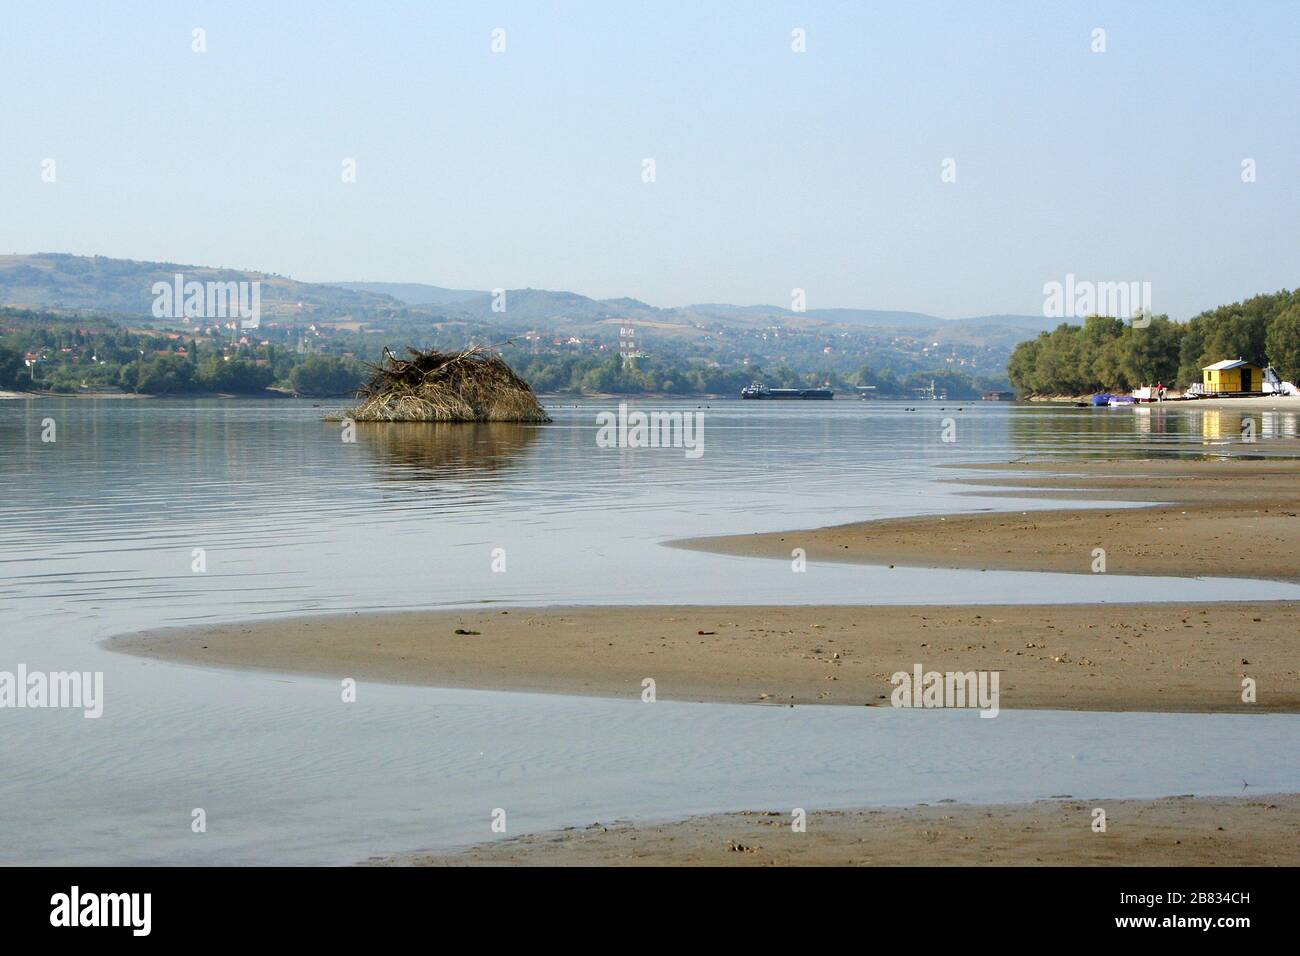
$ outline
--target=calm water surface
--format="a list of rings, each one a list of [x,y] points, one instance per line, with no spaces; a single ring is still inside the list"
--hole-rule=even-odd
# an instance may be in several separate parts
[[[378,852],[488,840],[491,809],[508,808],[512,832],[626,816],[656,818],[757,805],[842,806],[944,799],[1027,800],[1067,792],[1082,796],[1234,791],[1245,777],[1258,789],[1300,789],[1297,718],[1005,713],[993,721],[952,714],[626,702],[366,685],[356,705],[340,705],[337,682],[203,670],[119,657],[97,643],[109,635],[155,626],[295,614],[476,604],[1017,602],[1296,598],[1300,589],[1279,583],[821,566],[795,576],[786,562],[709,556],[659,546],[679,536],[797,528],[904,514],[1058,507],[1059,502],[984,497],[944,482],[940,464],[1065,456],[1219,454],[1238,434],[1240,415],[1204,409],[1096,410],[986,403],[652,403],[632,406],[705,412],[704,456],[690,461],[680,449],[597,449],[595,413],[615,403],[556,401],[552,426],[360,426],[350,445],[309,401],[0,401],[0,668],[103,670],[106,714],[96,722],[69,711],[0,711],[0,862],[344,862]],[[1297,434],[1294,413],[1255,413],[1261,455],[1272,437]],[[190,833],[191,808],[208,810],[209,833]],[[57,442],[40,441],[45,418],[55,420]],[[493,549],[504,549],[507,572],[492,573]],[[955,421],[957,442],[941,441],[945,418]],[[195,549],[203,549],[206,573],[192,571]]]
[[[600,449],[595,446],[595,413],[608,404],[566,402],[550,426],[359,425],[355,444],[343,443],[339,426],[320,421],[324,409],[296,401],[70,401],[0,402],[0,567],[7,620],[46,620],[55,607],[64,618],[118,631],[153,624],[313,612],[475,603],[892,602],[1055,600],[1066,593],[1084,600],[1206,596],[1205,584],[1067,576],[824,567],[795,576],[783,562],[728,560],[655,546],[680,536],[798,528],[890,515],[1057,507],[1055,502],[976,497],[940,481],[939,464],[1055,455],[1212,454],[1237,433],[1205,410],[1083,410],[990,403],[905,405],[897,403],[679,403],[669,407],[704,411],[705,454],[693,461],[676,449]],[[1259,435],[1296,434],[1295,413],[1261,415]],[[1215,593],[1248,598],[1258,594],[1235,581]],[[43,418],[56,421],[57,442],[40,441]],[[507,573],[492,573],[492,551],[505,550]],[[945,418],[955,421],[957,442],[940,441]],[[192,573],[195,548],[205,552],[206,574]]]

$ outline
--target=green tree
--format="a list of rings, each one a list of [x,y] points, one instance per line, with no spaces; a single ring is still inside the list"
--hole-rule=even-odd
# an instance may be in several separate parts
[[[1269,329],[1281,314],[1300,302],[1300,292],[1282,291],[1261,295],[1199,314],[1189,321],[1183,343],[1179,374],[1180,381],[1200,381],[1200,368],[1208,364],[1226,359],[1241,358],[1256,364],[1264,364],[1267,356],[1267,338]]]
[[[205,360],[198,373],[197,382],[202,388],[219,392],[239,394],[250,394],[264,391],[273,379],[273,373],[270,367],[245,359],[234,359],[224,360],[216,355]]]
[[[1120,362],[1128,387],[1162,383],[1168,386],[1178,381],[1181,348],[1184,327],[1171,321],[1166,315],[1152,316],[1148,327],[1127,327],[1122,345]]]
[[[1090,387],[1123,387],[1121,380],[1124,374],[1120,368],[1118,343],[1126,328],[1122,319],[1106,316],[1094,315],[1086,318],[1078,336],[1081,379]]]
[[[1177,376],[1178,384],[1185,386],[1202,380],[1201,369],[1206,364],[1205,357],[1206,351],[1204,329],[1193,320],[1185,328],[1180,349],[1180,358]]]
[[[1270,324],[1266,334],[1266,351],[1268,360],[1284,381],[1300,382],[1300,303],[1296,303],[1280,313]]]
[[[138,385],[139,391],[148,394],[180,394],[195,391],[195,377],[193,365],[184,357],[172,354],[158,356],[141,367]]]
[[[1020,394],[1037,394],[1038,390],[1036,375],[1037,360],[1042,340],[1038,338],[1024,341],[1016,345],[1008,361],[1007,373],[1010,383]]]
[[[117,383],[120,388],[125,391],[134,391],[138,390],[139,379],[140,375],[140,364],[137,360],[122,365],[119,370]]]
[[[1047,334],[1038,353],[1034,375],[1039,392],[1070,395],[1080,394],[1092,390],[1091,374],[1084,366],[1080,327],[1062,324]]]
[[[0,388],[14,389],[18,387],[20,375],[25,369],[22,354],[16,350],[0,345]]]
[[[336,396],[355,392],[364,379],[365,370],[359,363],[338,357],[317,354],[310,356],[292,370],[288,376],[295,394],[309,396]]]

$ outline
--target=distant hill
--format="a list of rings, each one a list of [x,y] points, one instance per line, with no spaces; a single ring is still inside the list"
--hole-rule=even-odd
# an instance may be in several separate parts
[[[918,312],[844,308],[818,309],[797,313],[782,307],[766,304],[740,306],[726,303],[704,303],[675,308],[659,308],[633,298],[593,299],[573,292],[530,289],[506,290],[506,312],[512,320],[536,323],[545,327],[552,324],[572,327],[616,321],[649,322],[661,327],[679,325],[684,328],[703,322],[746,325],[783,324],[807,328],[820,324],[897,329],[918,332],[937,329],[953,331],[959,325],[1008,333],[1013,343],[1029,336],[1016,334],[1015,329],[1034,334],[1054,327],[1059,321],[1032,315],[991,315],[952,320]],[[493,298],[490,292],[446,288],[423,283],[335,282],[334,287],[385,294],[409,305],[446,307],[447,311],[463,317],[490,321],[501,318],[500,312],[493,312]]]
[[[529,289],[506,290],[505,297],[505,309],[511,320],[540,323],[566,323],[599,321],[607,318],[630,315],[652,307],[642,305],[641,310],[620,307],[570,292]],[[493,297],[489,292],[457,303],[451,309],[471,317],[489,319],[502,314],[493,312]]]
[[[705,378],[759,374],[772,381],[857,381],[863,377],[906,393],[911,376],[951,376],[951,388],[1003,388],[1008,359],[1017,345],[1060,323],[1034,315],[987,315],[949,320],[915,311],[824,307],[800,312],[772,304],[705,303],[663,309],[631,297],[596,299],[567,290],[507,289],[504,304],[489,291],[451,288],[425,283],[351,281],[310,284],[272,273],[184,264],[45,253],[0,257],[0,305],[32,311],[36,322],[57,321],[71,313],[106,314],[134,326],[153,318],[154,283],[172,284],[177,273],[199,282],[259,281],[267,340],[344,356],[375,355],[382,346],[460,347],[488,342],[507,345],[548,388],[589,387],[598,390],[629,326],[643,359],[636,368],[665,382],[705,376],[693,387],[709,392]]]
[[[225,269],[165,262],[144,262],[98,256],[86,257],[55,253],[27,255],[0,255],[0,304],[37,308],[94,310],[150,317],[154,300],[152,289],[155,282],[173,282],[175,274],[183,273],[187,281],[260,281],[262,309],[273,314],[284,307],[296,307],[300,302],[304,310],[334,315],[400,306],[399,301],[387,295],[296,281],[283,276],[245,270]]]
[[[658,308],[632,298],[594,299],[575,293],[532,289],[506,291],[506,312],[513,320],[577,324],[615,320],[650,322],[662,326],[692,326],[700,321],[742,326],[787,325],[805,328],[818,325],[886,328],[919,332],[960,327],[1022,331],[1017,340],[1054,327],[1061,321],[1032,315],[993,315],[951,320],[916,312],[841,308],[811,310],[800,312],[772,305],[741,306],[719,303],[699,304],[675,308]],[[484,293],[447,304],[449,310],[472,318],[491,319],[493,299],[489,293]]]
[[[1036,332],[1043,331],[1050,331],[1066,320],[1059,318],[1047,318],[1040,315],[1029,315],[999,314],[974,317],[956,320],[967,325],[975,327],[1001,327],[1022,328]],[[1081,324],[1077,320],[1069,324]]]
[[[421,283],[379,282],[330,282],[332,287],[389,296],[405,304],[414,305],[447,305],[481,297],[490,294],[481,290],[470,290],[452,289]]]
[[[1034,315],[990,315],[951,320],[916,312],[846,308],[816,309],[797,313],[779,306],[712,303],[662,309],[633,298],[594,299],[574,292],[515,288],[505,293],[506,313],[493,310],[495,299],[489,291],[447,288],[425,283],[371,282],[306,283],[270,273],[169,263],[43,253],[0,256],[0,305],[67,310],[94,310],[146,317],[151,314],[154,282],[171,282],[178,272],[198,281],[260,281],[263,313],[307,313],[316,318],[359,317],[398,310],[418,321],[464,320],[482,324],[520,326],[577,335],[605,331],[621,323],[638,325],[657,335],[699,335],[702,328],[759,329],[773,327],[810,331],[840,329],[884,329],[937,341],[1007,348],[1059,323]]]
[[[730,310],[736,314],[782,318],[786,319],[809,318],[836,325],[915,330],[940,329],[961,326],[985,328],[1013,328],[1030,330],[1036,332],[1054,328],[1061,320],[1032,315],[991,315],[949,320],[928,314],[906,311],[857,309],[847,308],[815,309],[799,313],[773,306],[754,306],[744,307],[709,305],[688,307],[694,310]]]
[[[944,325],[948,321],[931,315],[904,311],[891,311],[839,308],[831,309],[810,310],[805,314],[836,324],[894,328],[899,329],[927,329]]]

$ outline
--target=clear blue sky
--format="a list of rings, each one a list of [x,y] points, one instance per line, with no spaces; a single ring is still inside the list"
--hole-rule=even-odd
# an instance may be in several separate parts
[[[909,309],[949,316],[1041,310],[1043,282],[1065,278],[1152,282],[1154,309],[1178,316],[1300,280],[1300,2],[617,3],[387,3],[383,2],[61,3],[6,4],[0,42],[0,252],[60,251],[262,269],[308,280],[373,279],[480,288],[529,286],[644,299],[656,305],[717,302],[789,304],[792,287],[807,289],[808,305]],[[208,53],[191,52],[192,28],[206,28]],[[339,181],[343,158],[356,158],[357,183]],[[807,53],[790,51],[792,28],[807,30]],[[940,182],[941,161],[956,159],[957,183]],[[490,31],[505,28],[506,53],[490,52]],[[1106,53],[1090,52],[1093,28],[1106,29]],[[656,160],[657,183],[641,182],[641,160]],[[1241,161],[1257,161],[1257,183],[1241,182]],[[56,159],[57,183],[41,182],[43,159]]]

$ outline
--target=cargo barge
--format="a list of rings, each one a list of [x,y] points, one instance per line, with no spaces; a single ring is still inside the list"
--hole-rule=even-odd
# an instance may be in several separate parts
[[[831,389],[769,388],[764,385],[756,383],[743,388],[741,392],[741,398],[748,400],[832,400],[834,393]]]

